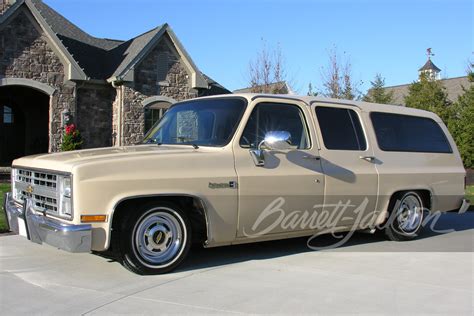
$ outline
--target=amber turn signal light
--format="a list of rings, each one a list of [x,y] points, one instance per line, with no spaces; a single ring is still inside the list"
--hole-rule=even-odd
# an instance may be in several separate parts
[[[81,222],[85,223],[96,222],[106,222],[107,218],[107,216],[105,215],[81,215]]]

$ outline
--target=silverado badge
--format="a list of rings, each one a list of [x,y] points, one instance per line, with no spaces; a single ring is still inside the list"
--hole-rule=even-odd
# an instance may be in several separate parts
[[[32,194],[34,190],[34,188],[30,185],[29,184],[25,191],[30,194]]]
[[[209,182],[209,188],[212,189],[220,189],[235,188],[237,187],[237,183],[235,181],[231,181],[227,183],[215,183]]]

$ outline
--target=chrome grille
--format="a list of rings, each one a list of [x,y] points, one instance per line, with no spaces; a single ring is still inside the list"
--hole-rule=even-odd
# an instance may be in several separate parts
[[[58,214],[58,209],[59,193],[57,189],[58,185],[58,176],[51,173],[22,169],[17,169],[15,176],[15,188],[14,197],[22,202],[24,202],[26,198],[31,198],[32,201],[35,207],[38,211],[44,211],[51,214],[56,215]]]
[[[17,181],[47,187],[52,188],[56,188],[57,184],[57,175],[41,172],[18,169],[17,176]]]

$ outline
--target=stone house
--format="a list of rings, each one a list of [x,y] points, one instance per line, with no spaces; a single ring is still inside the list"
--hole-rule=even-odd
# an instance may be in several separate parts
[[[15,157],[37,153],[58,151],[66,122],[74,122],[84,138],[83,148],[129,145],[140,141],[144,134],[173,102],[200,96],[231,93],[202,73],[196,66],[170,27],[165,24],[127,41],[95,38],[80,29],[40,0],[0,0],[0,166],[8,166]]]

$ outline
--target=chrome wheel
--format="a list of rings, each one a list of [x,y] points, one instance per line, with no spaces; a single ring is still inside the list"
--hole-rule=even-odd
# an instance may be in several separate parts
[[[410,236],[416,234],[422,222],[423,216],[423,209],[421,201],[418,196],[412,194],[408,194],[403,196],[397,209],[396,224],[397,229],[401,234]]]
[[[151,268],[162,267],[168,266],[174,263],[182,253],[187,238],[184,221],[180,215],[173,209],[162,207],[152,209],[144,214],[137,222],[134,228],[132,245],[134,253],[140,262],[144,265]]]

